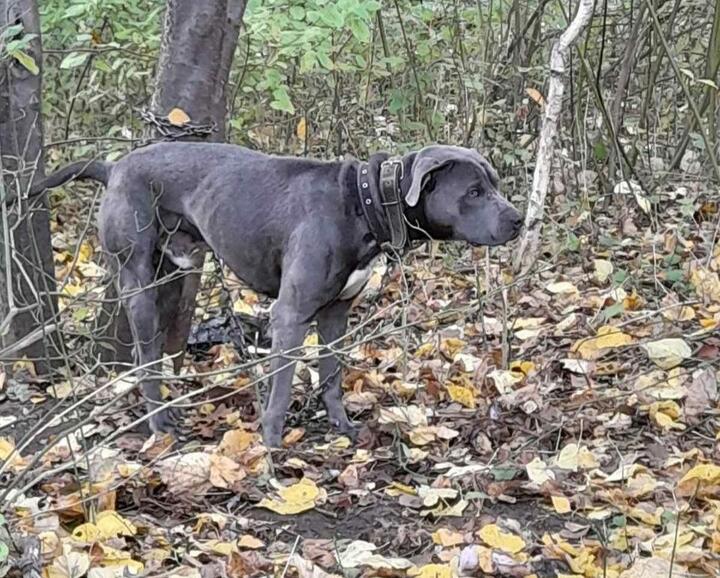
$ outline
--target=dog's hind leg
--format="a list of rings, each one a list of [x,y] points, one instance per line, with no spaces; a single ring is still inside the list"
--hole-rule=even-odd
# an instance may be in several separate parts
[[[158,289],[154,284],[155,272],[152,262],[152,254],[145,251],[136,251],[121,267],[119,273],[120,294],[124,304],[135,343],[135,352],[136,362],[140,367],[140,388],[146,400],[148,411],[153,412],[161,401],[160,380],[157,375],[160,371],[160,361],[162,349],[162,333],[160,329],[157,303]],[[173,432],[175,423],[174,414],[167,407],[150,417],[150,427],[153,432]]]
[[[340,432],[354,439],[358,433],[356,427],[348,418],[342,400],[343,394],[341,386],[342,371],[338,355],[334,351],[342,345],[339,340],[345,335],[349,310],[352,304],[352,300],[333,302],[317,312],[318,331],[322,342],[330,347],[323,348],[319,362],[319,374],[322,391],[322,397],[327,413],[328,419],[332,426]]]

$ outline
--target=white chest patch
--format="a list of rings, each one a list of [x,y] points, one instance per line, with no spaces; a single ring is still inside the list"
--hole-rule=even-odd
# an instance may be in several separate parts
[[[166,252],[170,259],[175,265],[181,269],[186,270],[192,269],[196,267],[196,263],[194,262],[193,258],[187,255],[175,255],[171,253]]]
[[[347,300],[355,298],[363,289],[372,275],[374,266],[377,261],[377,257],[364,268],[353,271],[349,277],[339,296],[339,300]]]

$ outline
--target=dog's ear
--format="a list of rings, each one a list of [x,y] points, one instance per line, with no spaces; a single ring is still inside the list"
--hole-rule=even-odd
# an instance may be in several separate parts
[[[451,163],[453,159],[446,156],[438,156],[429,151],[420,151],[417,155],[412,166],[412,179],[410,187],[405,197],[406,204],[411,207],[416,206],[419,201],[420,195],[431,173]]]

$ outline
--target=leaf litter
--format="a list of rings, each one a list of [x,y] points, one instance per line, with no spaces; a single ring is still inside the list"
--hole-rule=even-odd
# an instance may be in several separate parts
[[[52,387],[36,379],[30,362],[17,362],[13,378],[0,375],[0,390],[11,402],[2,409],[0,447],[5,518],[0,519],[0,555],[19,557],[17,536],[38,540],[46,578],[109,578],[148,574],[198,578],[217,576],[383,576],[448,577],[480,575],[554,577],[714,576],[720,571],[720,422],[718,410],[718,357],[720,353],[720,248],[709,249],[699,238],[677,240],[677,228],[671,224],[654,233],[640,231],[607,249],[593,242],[524,280],[513,279],[508,266],[510,248],[497,249],[486,263],[481,249],[449,249],[452,259],[414,252],[402,273],[390,266],[384,283],[374,285],[372,300],[358,300],[353,316],[353,343],[340,348],[346,367],[343,380],[346,405],[362,427],[357,443],[328,433],[317,393],[317,337],[309,336],[296,374],[294,398],[283,450],[269,452],[261,442],[254,386],[265,378],[261,363],[243,364],[247,356],[261,362],[265,344],[241,352],[217,340],[188,357],[170,395],[202,389],[203,394],[184,409],[191,440],[184,445],[123,430],[135,420],[127,399],[133,378],[120,376],[113,386],[122,399],[105,412],[112,388],[90,396],[88,402],[26,442],[27,418],[59,404],[62,409],[109,381],[70,374]],[[64,316],[77,328],[89,327],[96,315],[87,298],[101,294],[102,271],[92,238],[54,243]],[[225,298],[206,283],[197,313],[201,323],[236,313],[263,319],[270,303],[230,278]],[[672,256],[684,264],[679,281],[667,282],[657,263]],[[90,421],[72,434],[50,427],[83,420]],[[605,237],[621,234],[600,217]],[[408,295],[402,318],[397,301]]]

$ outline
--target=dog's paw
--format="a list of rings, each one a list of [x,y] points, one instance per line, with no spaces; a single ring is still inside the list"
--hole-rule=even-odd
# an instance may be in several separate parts
[[[356,442],[361,429],[361,426],[352,422],[348,420],[347,422],[341,425],[333,424],[333,427],[338,434],[346,436],[354,443]]]
[[[164,409],[150,417],[149,422],[150,428],[153,433],[168,433],[172,435],[177,435],[178,431],[179,415],[178,411],[172,408],[164,408]]]

